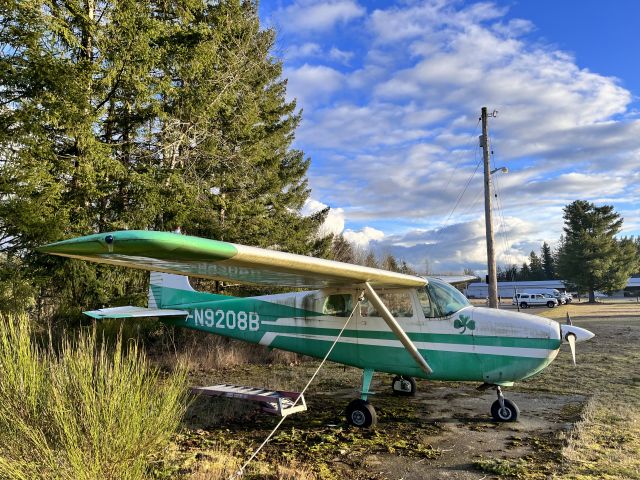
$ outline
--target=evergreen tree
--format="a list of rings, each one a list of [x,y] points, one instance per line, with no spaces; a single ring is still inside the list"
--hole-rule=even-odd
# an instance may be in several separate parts
[[[542,265],[544,272],[544,278],[548,280],[554,279],[556,278],[555,269],[555,263],[551,249],[549,245],[545,241],[542,246],[541,253],[541,257]]]
[[[545,274],[543,264],[540,258],[536,255],[534,251],[531,251],[529,258],[529,265],[531,280],[535,280],[537,281],[545,279]]]
[[[417,275],[417,273],[414,269],[409,266],[405,260],[401,260],[399,272],[404,274],[411,275]]]
[[[364,258],[363,265],[368,267],[375,268],[379,268],[378,262],[374,252],[371,250],[369,250]]]
[[[381,264],[381,268],[387,270],[395,272],[399,272],[400,268],[397,261],[394,256],[388,253],[387,253],[382,260]]]
[[[357,263],[356,253],[353,246],[349,241],[344,238],[343,234],[339,234],[334,236],[332,241],[331,252],[331,257],[333,260],[350,263]]]
[[[531,271],[527,262],[523,262],[523,263],[520,270],[518,274],[518,280],[525,281],[531,280],[532,278]]]
[[[115,229],[145,229],[172,230],[179,226],[191,234],[306,254],[327,255],[332,239],[317,235],[328,209],[304,218],[299,211],[309,194],[306,173],[310,161],[291,147],[300,117],[293,102],[285,101],[286,81],[280,78],[283,66],[272,55],[274,31],[260,29],[255,2],[238,0],[184,0],[127,2],[84,0],[57,2],[8,0],[0,4],[0,151],[0,247],[14,265],[18,261],[32,274],[31,281],[49,296],[63,298],[70,308],[91,308],[103,305],[129,291],[144,299],[145,273],[34,255],[33,247],[64,238]]]
[[[635,255],[633,243],[626,239],[618,240],[614,237],[621,229],[623,220],[614,210],[612,206],[597,207],[592,203],[580,199],[564,207],[565,233],[564,244],[560,252],[558,266],[559,274],[580,290],[589,292],[589,302],[595,302],[595,291],[600,290],[610,292],[624,287],[637,262]]]
[[[508,281],[516,281],[518,278],[518,270],[517,265],[513,264],[511,264],[505,272],[507,282]]]

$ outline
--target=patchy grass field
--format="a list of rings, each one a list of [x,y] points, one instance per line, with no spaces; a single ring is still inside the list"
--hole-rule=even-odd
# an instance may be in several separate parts
[[[564,347],[555,362],[539,375],[504,392],[521,407],[521,421],[515,424],[497,424],[490,421],[488,410],[496,395],[492,392],[477,392],[474,384],[418,381],[419,394],[407,400],[390,395],[391,376],[377,373],[372,386],[379,394],[372,398],[380,421],[376,430],[360,430],[346,426],[342,410],[357,394],[361,372],[333,364],[326,365],[306,396],[310,411],[289,417],[247,470],[244,478],[293,479],[396,479],[453,478],[457,479],[512,478],[640,479],[640,305],[630,302],[593,305],[574,304],[554,309],[531,309],[527,311],[563,321],[568,311],[575,324],[592,330],[597,338],[577,346],[578,367],[573,367],[568,349]],[[198,398],[188,411],[181,433],[175,438],[170,451],[155,463],[153,474],[156,478],[213,479],[230,477],[269,433],[279,419],[255,412],[255,406],[221,399]],[[202,385],[227,382],[299,391],[314,372],[316,360],[293,365],[247,366],[192,372],[191,384]]]

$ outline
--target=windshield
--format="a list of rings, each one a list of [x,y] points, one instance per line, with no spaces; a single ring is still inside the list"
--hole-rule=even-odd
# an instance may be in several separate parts
[[[463,294],[450,284],[435,279],[429,278],[429,282],[426,286],[431,301],[435,304],[436,310],[439,314],[439,316],[448,316],[471,304]]]

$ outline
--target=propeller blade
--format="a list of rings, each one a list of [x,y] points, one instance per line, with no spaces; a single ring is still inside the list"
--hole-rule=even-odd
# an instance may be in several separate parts
[[[566,339],[568,342],[570,346],[574,367],[576,364],[576,358],[575,354],[576,350],[575,348],[576,340],[576,335],[572,333],[568,333],[570,334],[567,334]]]

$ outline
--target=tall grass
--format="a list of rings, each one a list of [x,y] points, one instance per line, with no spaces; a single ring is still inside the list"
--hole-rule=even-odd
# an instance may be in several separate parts
[[[124,345],[119,336],[111,348],[104,342],[97,342],[95,331],[64,338],[59,348],[55,349],[50,345],[39,345],[33,341],[28,318],[24,316],[0,319],[0,478],[23,479],[115,479],[132,480],[144,478],[151,456],[160,452],[166,447],[186,408],[186,373],[180,368],[162,379],[158,370],[150,367],[144,354],[135,343]]]

